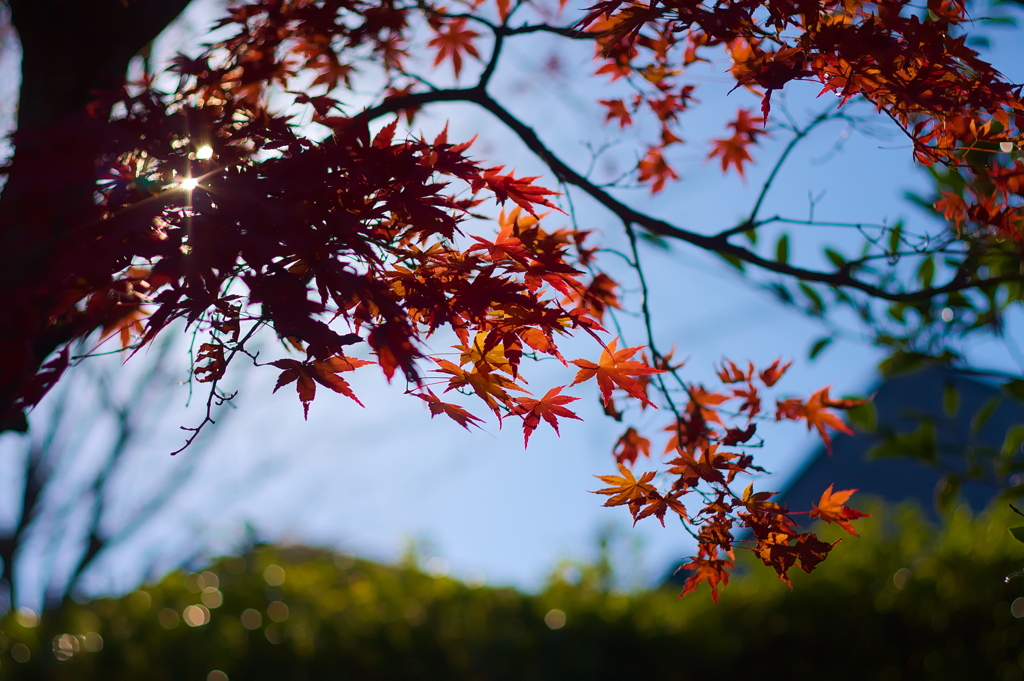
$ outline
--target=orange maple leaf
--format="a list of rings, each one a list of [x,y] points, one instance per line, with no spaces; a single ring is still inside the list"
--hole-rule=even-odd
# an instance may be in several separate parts
[[[688,389],[691,402],[687,409],[691,413],[695,408],[699,408],[703,420],[708,423],[722,423],[717,411],[711,407],[717,406],[731,399],[731,397],[719,393],[709,392],[702,386],[692,386]]]
[[[676,599],[681,598],[696,590],[701,582],[707,581],[710,588],[713,602],[717,603],[719,595],[719,584],[723,589],[728,584],[729,576],[728,570],[736,566],[730,561],[721,559],[699,558],[692,558],[689,563],[678,569],[693,570],[694,574],[687,579],[680,594]]]
[[[968,206],[966,201],[960,196],[951,192],[942,192],[941,198],[933,204],[935,209],[943,214],[944,219],[953,223],[958,229],[962,228],[968,217]]]
[[[552,355],[559,359],[564,365],[565,363],[552,338],[545,334],[545,332],[535,328],[527,328],[520,334],[520,338],[531,348],[537,351]]]
[[[443,402],[431,391],[428,388],[426,394],[416,393],[416,396],[424,400],[430,409],[432,418],[440,413],[444,413],[468,430],[471,425],[480,428],[475,422],[482,422],[482,420],[457,405]]]
[[[612,390],[616,387],[623,389],[631,396],[654,408],[640,383],[632,377],[663,373],[663,370],[653,368],[641,362],[629,360],[642,348],[640,346],[616,350],[617,336],[604,349],[598,364],[582,359],[572,361],[580,370],[571,385],[576,385],[596,376],[604,404],[608,405],[611,399]]]
[[[478,366],[476,370],[467,371],[447,360],[433,358],[440,368],[439,372],[452,375],[445,392],[468,386],[481,398],[496,415],[501,415],[500,406],[512,407],[512,400],[507,391],[512,390],[529,394],[529,392],[511,380],[498,373],[485,370],[485,365]]]
[[[835,414],[831,412],[828,408],[848,408],[864,402],[860,400],[831,401],[828,395],[831,385],[816,392],[804,403],[797,399],[789,399],[777,402],[776,420],[806,420],[808,429],[816,428],[824,443],[829,454],[832,455],[831,439],[826,427],[850,435],[854,432]]]
[[[822,541],[813,533],[803,533],[795,536],[791,530],[769,532],[759,537],[757,544],[752,550],[762,561],[765,565],[773,567],[782,581],[792,589],[792,584],[787,571],[796,564],[806,573],[812,572],[816,566],[822,562],[838,541],[830,544]]]
[[[407,379],[416,382],[420,382],[414,360],[419,355],[410,339],[412,334],[408,326],[400,323],[388,322],[373,329],[366,339],[375,352],[378,358],[378,362],[388,381],[391,381],[397,369],[401,368]]]
[[[638,480],[628,468],[619,462],[618,466],[621,476],[594,476],[603,482],[612,486],[596,491],[595,493],[609,496],[604,505],[608,507],[623,505],[628,505],[635,518],[641,507],[645,504],[648,497],[652,495],[657,495],[657,491],[650,483],[654,478],[656,473],[652,471],[643,473]]]
[[[145,331],[143,320],[151,313],[140,308],[136,307],[117,319],[107,324],[101,334],[101,340],[105,340],[118,333],[122,349],[127,349],[132,343],[134,337],[141,337]]]
[[[505,258],[511,259],[524,265],[528,262],[529,256],[520,239],[514,235],[514,229],[524,221],[517,221],[518,214],[521,209],[517,206],[512,212],[511,217],[507,218],[503,209],[499,218],[500,231],[492,242],[478,236],[471,237],[479,243],[468,249],[467,253],[472,253],[478,251],[485,251],[491,261],[497,262]],[[535,224],[536,219],[529,216]]]
[[[511,9],[511,0],[496,0],[496,2],[499,14],[500,20],[504,23],[508,17],[510,13]]]
[[[524,446],[528,446],[528,440],[542,418],[552,426],[560,436],[557,419],[559,417],[581,420],[577,415],[562,405],[577,401],[579,398],[559,394],[564,386],[560,386],[551,389],[539,400],[528,398],[516,398],[517,406],[513,409],[512,414],[523,416]]]
[[[870,517],[870,514],[863,513],[844,504],[857,489],[852,489],[834,492],[831,484],[817,504],[813,506],[809,514],[810,518],[819,518],[830,524],[834,522],[854,536],[859,536],[850,523],[850,521],[863,517]]]

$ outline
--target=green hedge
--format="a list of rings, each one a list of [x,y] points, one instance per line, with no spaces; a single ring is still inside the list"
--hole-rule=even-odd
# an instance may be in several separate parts
[[[432,578],[411,565],[390,567],[305,548],[259,547],[247,556],[221,559],[200,575],[178,572],[120,599],[104,599],[50,613],[39,624],[8,614],[0,638],[0,679],[204,681],[366,679],[627,679],[657,677],[674,679],[765,678],[850,680],[927,679],[1022,679],[1024,611],[1024,580],[1005,583],[1003,576],[1024,566],[1024,548],[1006,533],[1014,517],[1001,510],[975,518],[962,506],[940,533],[926,525],[913,509],[874,509],[875,516],[861,524],[863,537],[845,539],[813,576],[797,575],[792,592],[765,570],[743,559],[744,574],[734,578],[716,607],[704,592],[677,602],[672,591],[660,590],[626,594],[601,587],[609,581],[601,566],[580,566],[573,584],[557,577],[539,594],[467,585],[448,578]]]

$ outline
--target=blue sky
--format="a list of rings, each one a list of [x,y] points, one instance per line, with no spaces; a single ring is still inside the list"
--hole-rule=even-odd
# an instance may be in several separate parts
[[[574,389],[582,422],[564,422],[560,439],[543,426],[524,451],[521,430],[512,423],[502,431],[491,421],[480,431],[466,432],[448,420],[432,419],[422,404],[368,369],[353,375],[352,382],[366,409],[340,396],[324,396],[312,405],[308,422],[289,388],[271,396],[274,371],[238,376],[244,387],[238,410],[220,425],[210,446],[167,457],[181,439],[176,427],[196,422],[195,409],[184,409],[186,387],[173,392],[152,439],[134,452],[117,482],[124,499],[107,520],[113,528],[130,516],[140,495],[193,457],[201,459],[190,482],[180,488],[156,520],[91,574],[86,587],[95,592],[124,591],[193,555],[228,551],[244,539],[246,522],[263,538],[324,545],[382,560],[396,560],[410,544],[454,576],[536,588],[559,559],[593,559],[598,535],[612,531],[619,538],[623,585],[651,584],[693,547],[680,526],[647,519],[634,528],[624,508],[604,509],[594,475],[614,472],[610,449],[623,427],[601,415],[594,388]],[[678,244],[668,254],[648,246],[641,252],[651,284],[656,336],[662,349],[677,344],[677,357],[687,358],[686,379],[715,385],[714,370],[723,357],[765,365],[780,356],[795,363],[780,388],[783,395],[804,395],[831,383],[835,394],[863,394],[870,389],[881,353],[865,343],[839,339],[813,362],[806,359],[809,345],[828,332],[820,323],[780,304],[712,256]],[[806,217],[809,195],[818,196],[816,216],[849,222],[893,220],[914,214],[902,192],[927,186],[910,161],[907,145],[896,136],[876,140],[833,123],[813,135],[783,172],[764,212]],[[653,198],[644,188],[617,192],[644,210],[694,230],[710,232],[733,225],[749,208],[784,138],[765,143],[745,182],[705,160],[707,138],[725,135],[725,123],[739,105],[756,109],[757,101],[740,91],[728,96],[722,64],[696,70],[702,104],[684,118],[683,136],[691,142],[674,160],[683,179]],[[620,171],[636,160],[637,133],[603,126],[597,82],[574,74],[586,73],[590,47],[556,52],[566,75],[552,80],[535,75],[553,54],[542,40],[511,45],[510,66],[499,71],[493,93],[559,153],[581,168],[588,162],[587,144],[615,143],[610,154]],[[526,175],[543,175],[544,167],[484,113],[456,105],[431,110],[416,125],[432,135],[449,120],[452,140],[480,135],[476,155]],[[801,425],[782,424],[762,430],[767,444],[757,457],[774,475],[755,482],[757,489],[779,489],[818,443]],[[814,258],[824,244],[860,248],[856,234],[820,230],[792,236],[794,258]],[[624,248],[624,238],[610,217],[583,197],[575,197],[580,227],[597,229],[608,248]],[[797,84],[788,95],[788,106],[797,117],[826,105],[812,84]],[[198,5],[163,41],[165,50],[204,24],[209,11]],[[983,364],[1012,369],[1014,365],[998,343],[977,343],[971,351]],[[531,374],[536,385],[569,383],[574,372],[550,361]],[[0,436],[0,466],[15,461],[22,446],[17,436]],[[630,346],[644,343],[635,321],[623,316],[625,339]],[[563,352],[570,357],[595,355],[592,343],[569,342]],[[605,261],[627,289],[635,286],[610,255]],[[1006,51],[995,56],[996,66],[1022,68]],[[630,423],[660,427],[665,423],[649,415]],[[100,444],[82,442],[83,458]],[[438,337],[435,349],[450,344]]]

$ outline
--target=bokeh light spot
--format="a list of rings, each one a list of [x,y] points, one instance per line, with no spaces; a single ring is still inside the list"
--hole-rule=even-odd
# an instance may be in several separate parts
[[[555,630],[560,629],[566,625],[566,614],[562,611],[558,609],[552,609],[546,614],[544,619],[545,623],[550,629]]]

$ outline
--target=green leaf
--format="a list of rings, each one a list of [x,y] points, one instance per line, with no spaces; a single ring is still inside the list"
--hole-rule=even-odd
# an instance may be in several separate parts
[[[728,253],[717,253],[717,255],[723,259],[727,263],[741,272],[744,272],[744,262],[736,255]]]
[[[659,250],[668,251],[672,250],[669,242],[661,236],[645,231],[641,231],[639,235],[641,239],[642,239]]]
[[[774,282],[767,285],[767,288],[773,292],[783,303],[793,303],[793,298],[790,292],[782,285]]]
[[[905,312],[908,306],[906,302],[894,302],[888,307],[887,312],[890,317],[901,324],[906,323]]]
[[[958,475],[948,475],[939,481],[936,487],[935,502],[937,508],[940,513],[945,513],[953,507],[959,496],[961,485],[961,481]]]
[[[935,213],[933,202],[918,194],[908,191],[904,193],[904,199],[922,209],[931,213]]]
[[[895,255],[898,252],[903,228],[903,224],[901,220],[895,224],[890,232],[889,239],[889,251],[891,255]]]
[[[943,408],[946,414],[951,417],[956,415],[959,405],[959,395],[955,386],[951,383],[946,383],[943,392]]]
[[[808,358],[813,361],[826,347],[832,343],[833,339],[832,337],[823,337],[814,342],[809,351]]]
[[[798,286],[803,293],[807,296],[811,304],[811,313],[819,316],[824,313],[824,302],[818,293],[810,286],[804,282],[798,282]]]
[[[784,264],[788,262],[789,254],[789,240],[787,234],[783,234],[779,239],[776,245],[776,261]]]
[[[930,288],[934,277],[935,269],[934,260],[930,257],[926,257],[919,267],[916,275],[918,280],[923,288]]]
[[[1001,457],[1005,459],[1013,459],[1021,450],[1022,444],[1024,444],[1024,425],[1015,425],[1008,429],[1003,442],[1000,452]]]
[[[758,235],[756,229],[751,228],[743,232],[743,235],[747,238],[751,245],[756,245],[758,239]]]
[[[877,427],[877,409],[875,405],[872,401],[868,401],[846,411],[847,419],[852,425],[865,432],[874,432]]]
[[[1024,380],[1018,379],[1013,379],[1002,386],[1003,391],[1019,401],[1024,402]]]
[[[884,376],[891,376],[913,372],[925,366],[929,357],[920,353],[906,352],[898,350],[888,358],[882,361],[879,366],[880,373]]]
[[[992,415],[1001,402],[1001,398],[997,396],[987,401],[976,413],[971,422],[971,431],[977,434],[987,421]]]
[[[1017,25],[1015,18],[1007,16],[994,16],[990,17],[983,17],[979,20],[984,24],[993,25],[1003,25],[1013,27]]]
[[[834,250],[826,248],[824,252],[830,261],[835,265],[837,269],[841,269],[846,266],[847,262],[841,254]]]
[[[1024,543],[1024,526],[1018,526],[1016,527],[1008,528],[1008,530],[1017,541]],[[1015,575],[1021,573],[1014,573]]]
[[[868,451],[868,459],[904,457],[912,457],[933,464],[937,459],[937,448],[935,430],[935,424],[930,420],[923,420],[916,431],[909,433],[898,433],[886,432],[882,440]]]
[[[917,430],[901,438],[901,444],[906,450],[906,454],[933,464],[937,459],[937,442],[934,422],[930,420],[923,420]]]

